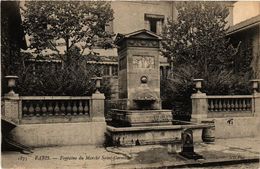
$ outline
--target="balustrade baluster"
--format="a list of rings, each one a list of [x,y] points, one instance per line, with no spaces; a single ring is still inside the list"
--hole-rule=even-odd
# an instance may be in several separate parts
[[[44,102],[42,106],[42,115],[45,116],[46,116],[47,110],[46,103]]]
[[[239,109],[238,104],[238,100],[237,99],[233,99],[235,100],[235,110],[237,111]]]
[[[41,110],[39,104],[40,103],[37,103],[35,108],[36,116],[39,117],[40,116],[40,112]]]
[[[243,99],[242,104],[242,110],[246,110],[246,103],[245,99]]]
[[[21,102],[23,103],[22,115],[23,117],[27,117],[28,115],[28,109],[25,101]]]
[[[67,115],[69,115],[70,117],[72,109],[71,104],[69,101],[68,103],[66,111],[67,109]]]
[[[84,108],[85,115],[89,115],[89,108],[88,101],[86,101],[83,108]]]
[[[218,100],[216,98],[214,101],[214,105],[215,111],[219,111],[218,106]]]
[[[223,111],[226,111],[227,106],[226,103],[227,100],[225,99],[223,99]]]
[[[239,110],[240,112],[243,108],[242,101],[241,99],[238,99],[238,106],[239,104],[238,108],[239,106]]]
[[[226,110],[229,111],[231,110],[230,99],[227,99],[227,103]]]
[[[51,116],[53,115],[53,107],[52,102],[49,102],[48,105],[48,115]]]
[[[219,106],[219,111],[222,111],[223,106],[222,105],[222,99],[219,100],[218,108]]]
[[[230,109],[232,111],[233,111],[235,106],[234,103],[233,105],[234,101],[232,98],[230,101],[231,102]]]
[[[72,109],[73,113],[73,115],[77,115],[77,108],[76,101],[74,101]]]
[[[31,102],[29,102],[29,106],[30,104],[29,109],[29,116],[34,116],[34,110],[33,103]]]
[[[65,111],[66,109],[64,105],[64,103],[63,101],[60,108],[61,112],[61,115],[65,115]]]
[[[210,112],[211,111],[210,106],[210,101],[208,99],[208,112]],[[107,109],[110,110],[112,108],[110,107]]]
[[[82,101],[79,101],[79,108],[78,106],[79,115],[82,115],[83,114],[83,110]]]
[[[58,102],[55,103],[54,111],[56,116],[59,115],[60,108],[59,107]]]
[[[207,100],[209,101],[209,111],[213,111],[214,109],[214,107],[212,99]]]
[[[252,102],[251,104],[251,99],[247,99],[247,110],[251,110],[251,108]]]

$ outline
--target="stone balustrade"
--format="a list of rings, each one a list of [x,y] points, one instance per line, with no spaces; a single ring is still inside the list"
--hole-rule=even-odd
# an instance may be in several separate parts
[[[260,113],[260,109],[258,108],[256,102],[260,101],[260,96],[258,95],[230,95],[220,96],[222,95],[214,96],[208,96],[204,93],[196,93],[191,96],[192,102],[192,120],[200,122],[198,121],[204,120],[208,118],[227,117],[237,117],[254,116],[256,112]]]
[[[37,116],[35,117],[48,116],[84,116],[89,116],[89,108],[91,97],[81,97],[59,96],[22,96],[24,97],[20,97],[22,105],[22,113],[21,117],[23,118]]]
[[[235,96],[207,96],[208,107],[208,111],[209,113],[214,112],[252,112],[252,98],[254,98],[250,95],[239,95]]]
[[[202,83],[203,79],[196,79],[194,80],[197,91],[196,93],[192,94],[191,98],[192,100],[192,121],[196,121],[199,122],[204,120],[208,118],[229,117],[259,116],[260,114],[260,94],[258,91],[258,84],[259,80],[252,80],[252,87],[253,91],[252,95],[216,95],[207,95],[206,93],[202,93],[200,90],[202,87]]]
[[[8,86],[10,89],[9,93],[5,94],[3,100],[2,111],[2,115],[17,123],[35,123],[39,124],[44,123],[74,122],[83,122],[87,121],[100,122],[105,122],[104,111],[104,102],[105,98],[104,94],[99,92],[101,78],[96,77],[92,79],[96,81],[96,92],[89,96],[19,96],[19,94],[14,92],[13,89],[15,86],[15,80],[19,77],[15,76],[5,76],[8,81]]]
[[[4,98],[3,103],[3,108],[2,115],[8,117],[17,123],[26,124],[36,124],[67,122],[75,122],[98,121],[105,121],[104,114],[104,95],[100,93],[95,93],[90,96],[19,96],[15,97],[9,96]]]

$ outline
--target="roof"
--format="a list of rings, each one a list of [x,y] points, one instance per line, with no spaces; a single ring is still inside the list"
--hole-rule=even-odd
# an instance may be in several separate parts
[[[118,60],[118,57],[116,56],[112,56],[94,55],[81,55],[84,57],[88,63],[105,64],[117,64]],[[49,55],[45,56],[41,56],[33,55],[32,53],[26,52],[21,52],[21,54],[28,60],[26,61],[41,62],[62,62],[61,58],[54,54]]]
[[[127,38],[143,33],[145,33],[155,37],[159,39],[162,39],[162,37],[150,31],[145,29],[143,29],[127,34],[124,35],[125,38]]]
[[[118,33],[115,38],[115,42],[116,44],[122,41],[123,39],[128,38],[146,39],[148,39],[161,40],[162,38],[162,37],[150,31],[145,29],[143,29],[130,33],[126,34],[122,34]]]
[[[260,25],[260,15],[258,15],[256,16],[241,22],[235,25],[231,26],[227,32],[228,35],[234,34],[235,33],[240,32],[244,30],[246,30],[250,28],[254,27],[258,25]]]

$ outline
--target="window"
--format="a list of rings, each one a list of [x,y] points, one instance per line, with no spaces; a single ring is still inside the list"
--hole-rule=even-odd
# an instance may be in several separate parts
[[[109,76],[109,67],[111,66],[107,65],[102,65],[103,69],[103,76]]]
[[[157,21],[155,20],[151,20],[149,21],[150,25],[150,31],[155,32],[153,33],[157,33]]]
[[[113,65],[112,68],[112,75],[114,76],[118,76],[118,65]]]
[[[145,14],[145,15],[146,29],[147,29],[157,34],[160,34],[161,32],[162,27],[164,20],[164,15],[147,14]]]

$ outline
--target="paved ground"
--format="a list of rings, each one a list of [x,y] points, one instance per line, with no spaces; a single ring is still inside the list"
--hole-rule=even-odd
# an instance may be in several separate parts
[[[231,161],[246,160],[243,164],[224,166],[207,167],[215,169],[225,168],[234,169],[239,168],[258,169],[260,166],[257,162],[253,163],[246,163],[248,159],[258,159],[260,150],[260,138],[239,138],[237,139],[219,139],[213,144],[207,144],[201,143],[195,145],[195,151],[204,156],[205,160],[186,160],[175,153],[169,153],[170,147],[166,145],[125,147],[123,148],[108,148],[88,146],[79,146],[57,147],[39,148],[33,149],[34,153],[27,155],[16,152],[6,152],[2,153],[2,168],[23,169],[40,169],[44,168],[53,169],[76,169],[87,168],[91,169],[108,168],[117,168],[121,169],[126,168],[156,168],[160,167],[167,168],[193,168],[194,163],[197,169],[205,168],[206,164],[210,163],[215,165],[225,161]],[[205,165],[202,167],[199,165],[201,164]]]

